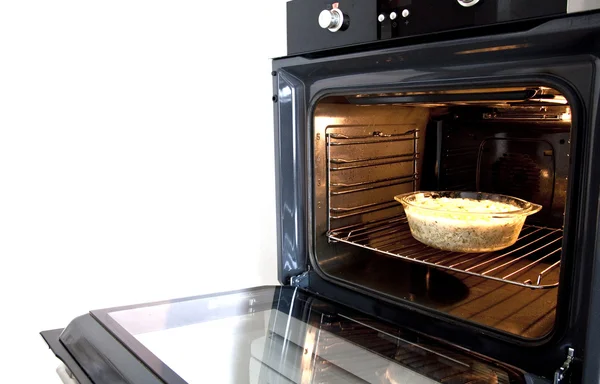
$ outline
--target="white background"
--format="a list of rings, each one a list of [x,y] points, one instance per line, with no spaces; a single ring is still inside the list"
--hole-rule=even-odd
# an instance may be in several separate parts
[[[108,0],[98,1],[0,1],[0,332],[0,383],[60,383],[54,371],[57,362],[38,334],[42,330],[63,327],[73,318],[93,309],[276,283],[275,198],[270,58],[285,55],[285,0],[241,2],[205,1]]]

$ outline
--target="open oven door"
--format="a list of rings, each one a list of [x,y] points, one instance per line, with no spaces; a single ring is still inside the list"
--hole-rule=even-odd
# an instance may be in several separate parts
[[[298,287],[263,287],[229,293],[94,311],[75,319],[63,330],[45,331],[42,335],[50,347],[66,366],[61,369],[65,382],[96,383],[387,383],[532,383],[540,380],[515,369],[406,329],[399,328],[314,296]]]

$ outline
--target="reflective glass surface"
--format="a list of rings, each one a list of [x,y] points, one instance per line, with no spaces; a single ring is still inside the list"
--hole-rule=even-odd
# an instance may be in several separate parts
[[[398,328],[314,297],[298,289],[289,287],[267,287],[226,294],[192,298],[139,306],[96,311],[92,314],[99,320],[162,379],[170,383],[366,383],[510,383],[519,378],[506,370],[418,334]]]

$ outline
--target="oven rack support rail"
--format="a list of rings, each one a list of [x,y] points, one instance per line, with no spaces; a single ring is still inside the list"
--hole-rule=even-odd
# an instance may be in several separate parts
[[[531,289],[547,289],[557,287],[562,247],[563,230],[529,225],[524,226],[516,243],[512,246],[499,251],[480,253],[465,253],[444,251],[427,246],[412,237],[405,214],[403,214],[389,218],[337,228],[329,231],[327,235],[331,242],[341,242],[430,267],[484,278]]]

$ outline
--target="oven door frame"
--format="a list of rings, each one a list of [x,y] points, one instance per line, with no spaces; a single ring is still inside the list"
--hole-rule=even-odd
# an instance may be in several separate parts
[[[419,82],[403,84],[401,88],[386,85],[365,87],[356,89],[325,89],[316,93],[308,108],[308,136],[315,136],[313,122],[314,111],[317,104],[326,97],[354,93],[366,94],[381,92],[417,92],[461,90],[467,86],[471,89],[483,89],[487,88],[545,86],[558,90],[568,99],[573,114],[572,152],[579,145],[579,140],[576,127],[585,125],[585,116],[582,120],[583,111],[582,104],[578,94],[572,90],[569,84],[554,76],[542,75],[519,75],[497,76],[493,73],[490,77],[475,77],[467,80],[441,79],[425,83]],[[529,339],[514,335],[472,322],[447,315],[412,302],[408,302],[379,294],[378,300],[382,300],[396,305],[409,307],[444,321],[453,321],[480,328],[481,332],[527,347],[547,344],[566,322],[565,313],[558,313],[558,308],[564,309],[568,299],[565,293],[569,291],[570,279],[567,272],[571,266],[563,260],[561,264],[561,285],[555,289],[559,289],[556,325],[551,333],[538,339]],[[328,197],[322,193],[313,193],[318,187],[313,177],[308,178],[312,181],[310,199],[313,215],[311,232],[313,239],[309,260],[312,272],[322,279],[353,290],[377,296],[376,292],[341,281],[331,277],[321,270],[316,257],[318,242],[322,248],[327,240],[318,234],[323,233],[323,228],[317,229],[326,214],[326,204],[321,204],[316,200],[322,200]],[[563,248],[563,254],[577,254],[576,244],[569,228],[577,228],[576,215],[570,214],[577,200],[575,196],[579,187],[577,166],[570,168],[567,199],[565,240]],[[526,63],[518,70],[535,68]],[[571,72],[566,67],[563,73]],[[309,154],[307,158],[311,159],[314,155]],[[580,66],[577,60],[573,65]],[[310,169],[314,169],[313,163]],[[563,64],[569,66],[568,62]]]
[[[600,338],[589,324],[600,319],[600,314],[591,305],[600,302],[600,295],[589,295],[600,290],[600,281],[595,270],[600,254],[596,237],[598,225],[600,178],[600,161],[599,116],[600,85],[596,74],[600,65],[600,50],[594,42],[600,35],[600,13],[551,21],[529,31],[508,34],[351,53],[315,57],[299,56],[276,59],[273,63],[278,225],[278,274],[282,284],[299,285],[328,298],[397,323],[408,326],[534,373],[548,377],[565,361],[568,347],[574,347],[577,366],[579,356],[599,356],[600,347],[592,341]],[[564,257],[559,295],[559,308],[564,309],[557,317],[556,330],[543,340],[527,341],[489,330],[466,325],[458,319],[439,316],[425,309],[383,300],[351,287],[332,282],[320,273],[314,262],[314,182],[312,172],[312,108],[321,97],[327,94],[369,89],[386,90],[429,89],[471,84],[490,85],[497,81],[505,86],[512,83],[538,80],[572,91],[570,97],[577,100],[579,112],[574,125],[572,151],[574,155],[569,183],[570,201],[577,203],[567,209],[567,249],[574,251]],[[585,366],[586,378],[600,372],[600,366],[595,362]]]

